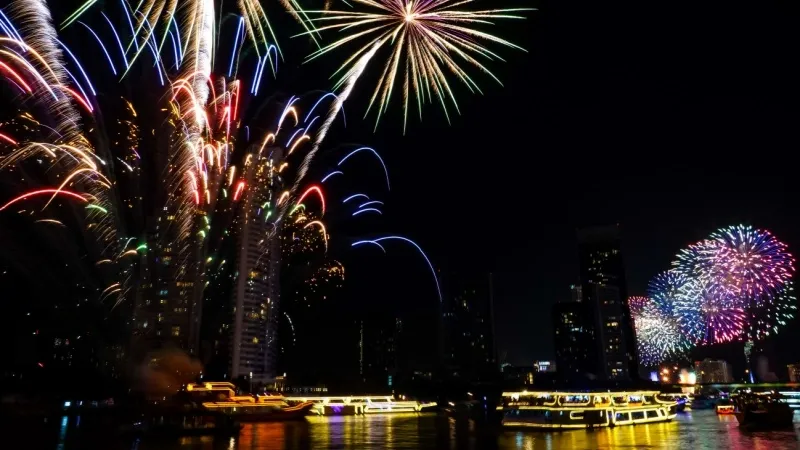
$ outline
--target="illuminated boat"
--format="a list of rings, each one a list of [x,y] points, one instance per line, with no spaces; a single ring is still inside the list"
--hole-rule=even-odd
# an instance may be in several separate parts
[[[213,402],[205,402],[201,405],[207,409],[220,411],[235,418],[241,422],[256,422],[302,420],[315,405],[311,402],[307,402],[294,405],[289,405],[282,396],[259,396],[255,397],[234,397],[225,401]]]
[[[427,409],[437,407],[436,403],[425,403],[409,400],[398,400],[391,396],[349,396],[305,397],[293,396],[285,398],[287,402],[299,404],[306,402],[312,402],[313,406],[310,411],[313,414],[328,416],[337,415],[366,415],[422,412]]]
[[[190,393],[195,399],[206,400],[201,402],[204,409],[221,413],[234,418],[241,422],[257,422],[302,420],[315,405],[311,402],[304,402],[289,404],[284,397],[279,395],[255,396],[236,396],[233,383],[216,383],[190,384],[186,386],[186,392]]]
[[[750,430],[772,430],[793,429],[793,412],[789,404],[783,402],[783,397],[780,393],[774,392],[764,392],[762,393],[744,393],[738,396],[736,400],[738,408],[735,414],[740,427]]]
[[[631,392],[503,392],[503,405],[496,408],[503,413],[502,425],[505,427],[543,429],[572,429],[605,427],[671,421],[676,415],[676,400],[659,398],[657,391],[635,391]]]
[[[717,404],[715,410],[717,414],[724,415],[729,415],[735,413],[735,406],[730,400],[726,399],[721,399]]]
[[[340,396],[283,396],[279,395],[263,396],[236,396],[234,384],[226,382],[209,382],[187,385],[185,391],[195,399],[200,401],[206,409],[218,410],[234,416],[241,421],[265,421],[298,419],[308,414],[325,415],[363,415],[423,412],[428,409],[437,407],[437,403],[425,403],[403,399],[399,400],[390,395]]]

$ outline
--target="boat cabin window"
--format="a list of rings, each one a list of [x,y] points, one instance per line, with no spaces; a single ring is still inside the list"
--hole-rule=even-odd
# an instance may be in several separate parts
[[[633,420],[637,420],[644,419],[645,417],[645,412],[643,411],[635,411],[630,413]]]
[[[541,395],[543,396],[531,397],[530,396],[528,404],[532,406],[542,406],[550,404],[550,405],[554,403],[555,397],[551,395]]]
[[[610,397],[604,396],[595,396],[594,399],[594,403],[597,404],[609,404],[610,402]]]
[[[621,422],[628,421],[631,419],[630,414],[631,413],[625,412],[617,412],[615,418],[616,421]]]
[[[573,405],[578,404],[585,405],[589,403],[589,395],[568,395],[561,397],[560,402],[563,405]]]
[[[651,410],[646,412],[647,418],[657,418],[658,416],[658,411],[656,410]]]

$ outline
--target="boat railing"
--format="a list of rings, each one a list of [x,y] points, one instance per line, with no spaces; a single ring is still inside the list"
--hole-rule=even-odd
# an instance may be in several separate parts
[[[567,395],[563,396],[558,396],[558,402],[559,406],[572,407],[582,407],[589,406],[591,402],[591,396],[587,395]]]
[[[537,407],[571,408],[592,407],[601,408],[610,407],[633,407],[666,405],[675,403],[675,399],[660,399],[658,391],[638,391],[598,393],[576,392],[507,392],[503,393],[503,403],[505,407],[520,407],[524,406]]]

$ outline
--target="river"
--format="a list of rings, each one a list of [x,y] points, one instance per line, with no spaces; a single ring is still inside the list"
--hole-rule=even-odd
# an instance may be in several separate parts
[[[523,450],[578,449],[626,449],[757,450],[783,450],[800,448],[800,415],[795,416],[794,431],[748,433],[740,430],[734,416],[717,416],[713,411],[705,410],[681,414],[672,422],[619,427],[592,431],[581,430],[558,432],[509,431],[470,420],[457,420],[433,414],[404,414],[383,416],[309,417],[305,422],[246,424],[237,438],[185,438],[178,440],[156,442],[146,441],[122,441],[118,439],[100,438],[75,418],[65,418],[38,433],[24,433],[25,437],[5,433],[0,439],[0,448],[12,450],[29,448],[63,450],[93,449],[158,450],[186,449],[211,450],[294,450],[355,449],[441,449],[464,450],[519,449]]]

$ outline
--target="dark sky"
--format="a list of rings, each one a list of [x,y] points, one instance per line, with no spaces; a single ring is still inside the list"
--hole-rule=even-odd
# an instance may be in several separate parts
[[[530,364],[532,359],[553,357],[550,306],[569,297],[569,285],[577,281],[576,226],[620,222],[631,294],[643,295],[649,278],[668,267],[673,256],[682,246],[705,237],[717,228],[742,222],[771,230],[794,249],[800,248],[795,180],[798,118],[797,11],[777,2],[583,2],[564,0],[540,2],[528,21],[496,30],[530,52],[501,51],[508,64],[494,66],[505,85],[502,89],[483,76],[484,96],[473,96],[461,89],[462,114],[448,127],[434,104],[427,109],[424,124],[412,122],[405,138],[399,138],[399,119],[387,118],[376,135],[363,137],[382,151],[389,163],[394,182],[387,220],[394,229],[418,240],[429,252],[437,265],[491,269],[496,275],[496,320],[499,350],[514,364]],[[430,296],[430,281],[422,262],[409,259],[398,284],[413,284],[418,296]]]

